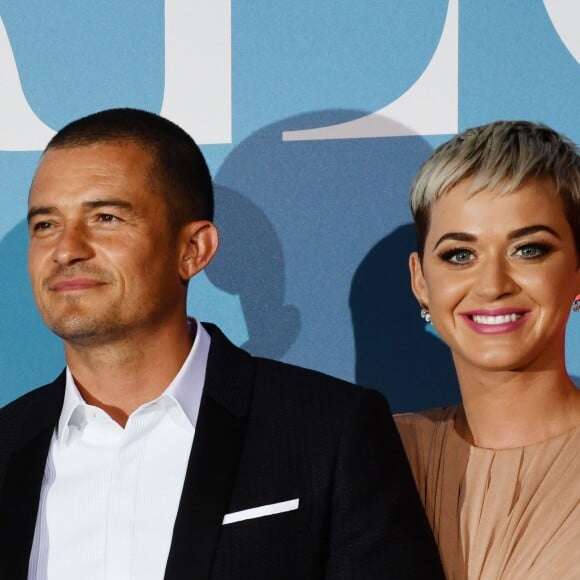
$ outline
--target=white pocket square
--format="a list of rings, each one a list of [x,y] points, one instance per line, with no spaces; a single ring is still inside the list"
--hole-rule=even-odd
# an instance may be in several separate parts
[[[276,514],[297,510],[299,506],[299,498],[289,500],[265,505],[240,511],[229,513],[224,516],[222,524],[224,525],[238,522],[249,519],[253,519]]]

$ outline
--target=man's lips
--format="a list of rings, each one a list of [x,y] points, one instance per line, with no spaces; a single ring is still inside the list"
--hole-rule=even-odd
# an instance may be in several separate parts
[[[63,292],[85,290],[95,288],[103,285],[106,283],[99,280],[88,278],[82,278],[69,278],[60,280],[51,284],[50,289],[56,292]]]
[[[510,332],[520,327],[525,323],[529,310],[520,308],[501,308],[497,309],[480,309],[463,312],[460,314],[470,328],[481,334],[492,334]]]

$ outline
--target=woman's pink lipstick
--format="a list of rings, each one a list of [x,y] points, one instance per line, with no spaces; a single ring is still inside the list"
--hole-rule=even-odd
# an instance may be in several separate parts
[[[501,308],[497,309],[480,309],[459,313],[470,328],[480,334],[501,334],[514,331],[521,327],[526,321],[530,311],[526,309],[516,308]]]

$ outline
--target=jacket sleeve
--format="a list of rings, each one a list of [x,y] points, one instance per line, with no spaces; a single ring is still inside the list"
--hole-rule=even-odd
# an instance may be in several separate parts
[[[444,577],[434,539],[418,495],[406,457],[387,402],[378,392],[360,388],[349,412],[341,434],[335,470],[329,552],[325,576],[328,580],[421,579],[436,580]]]

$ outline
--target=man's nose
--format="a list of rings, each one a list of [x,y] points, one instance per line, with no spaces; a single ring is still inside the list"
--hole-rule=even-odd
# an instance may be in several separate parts
[[[65,225],[59,234],[54,245],[52,259],[56,262],[62,265],[69,265],[78,261],[86,260],[93,256],[93,250],[89,238],[89,234],[86,229],[86,227],[79,223],[71,223]]]

